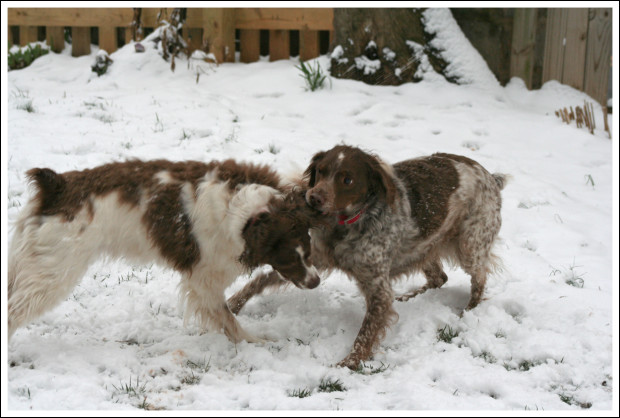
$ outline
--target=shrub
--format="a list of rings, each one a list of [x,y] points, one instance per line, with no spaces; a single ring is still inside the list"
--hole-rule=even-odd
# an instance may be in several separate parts
[[[17,49],[12,52],[10,50],[8,57],[8,65],[10,70],[22,69],[30,65],[33,61],[41,56],[45,55],[49,53],[49,49],[42,48],[40,44],[33,45],[35,46],[29,45],[26,47]]]

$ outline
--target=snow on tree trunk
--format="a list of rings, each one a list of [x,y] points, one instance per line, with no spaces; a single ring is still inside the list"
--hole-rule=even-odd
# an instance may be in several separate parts
[[[471,45],[462,32],[448,9],[386,9],[382,8],[368,9],[335,8],[334,13],[334,48],[331,53],[331,75],[335,77],[358,80],[374,85],[398,85],[408,82],[416,82],[429,77],[440,77],[452,83],[469,84],[481,81],[485,84],[498,85],[497,81],[480,55]],[[462,60],[458,50],[467,50],[467,57],[475,56],[474,62]]]

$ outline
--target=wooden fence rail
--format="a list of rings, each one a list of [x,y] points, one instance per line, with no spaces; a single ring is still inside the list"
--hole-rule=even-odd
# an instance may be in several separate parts
[[[260,30],[269,30],[269,54],[271,60],[289,58],[289,39],[291,30],[299,31],[300,45],[300,59],[305,60],[319,56],[319,31],[333,31],[333,8],[272,8],[268,9],[222,8],[188,8],[183,32],[193,48],[206,48],[213,53],[219,62],[235,62],[235,30],[240,30],[240,49],[242,62],[251,62],[259,60],[260,44]],[[90,54],[90,27],[98,27],[99,47],[110,53],[114,52],[119,44],[119,28],[124,30],[124,43],[128,43],[133,37],[133,32],[129,29],[134,17],[133,8],[8,8],[8,26],[19,26],[19,44],[24,45],[37,40],[39,26],[46,27],[46,40],[53,50],[58,52],[64,48],[64,27],[72,27],[72,56]],[[153,28],[158,26],[157,16],[161,11],[164,16],[169,16],[173,9],[142,8],[141,23],[144,28]],[[12,31],[9,29],[9,41],[12,42]]]
[[[612,10],[595,8],[515,9],[510,29],[512,33],[510,75],[523,78],[530,89],[536,60],[542,61],[542,83],[554,79],[584,91],[602,104],[606,104],[611,57]],[[238,38],[241,62],[253,62],[259,60],[261,49],[261,31],[269,31],[269,51],[270,61],[289,58],[292,31],[299,31],[299,53],[301,61],[319,56],[320,31],[328,31],[332,35],[334,9],[328,8],[188,8],[183,33],[192,49],[204,49],[214,54],[218,62],[235,62],[236,38]],[[97,27],[99,47],[111,53],[120,45],[130,42],[133,36],[130,26],[135,14],[132,8],[8,8],[9,40],[12,44],[12,27],[18,27],[20,44],[24,45],[37,40],[41,35],[40,27],[44,27],[48,45],[57,52],[64,48],[64,28],[72,27],[72,55],[78,56],[90,53],[91,27]],[[142,28],[154,28],[159,25],[157,15],[161,12],[168,17],[173,9],[143,8],[141,15]],[[541,28],[539,19],[541,11],[546,18]],[[541,39],[542,32],[544,41],[541,47],[537,47],[537,39]],[[539,71],[537,81],[541,82]]]

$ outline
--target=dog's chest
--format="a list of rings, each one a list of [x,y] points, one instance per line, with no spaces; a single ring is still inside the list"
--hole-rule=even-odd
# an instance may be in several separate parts
[[[375,228],[369,230],[352,228],[345,226],[341,228],[348,228],[340,232],[337,230],[333,233],[340,233],[341,237],[333,248],[334,250],[334,260],[337,267],[342,270],[357,277],[370,274],[371,275],[378,275],[390,265],[390,254],[395,246],[397,246],[400,240],[396,228],[387,225],[379,230]]]

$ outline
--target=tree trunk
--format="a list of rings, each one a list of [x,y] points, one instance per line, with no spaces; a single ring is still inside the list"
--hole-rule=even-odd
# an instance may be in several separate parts
[[[331,75],[337,78],[355,79],[373,85],[399,85],[406,82],[419,81],[421,76],[415,74],[420,66],[429,65],[439,74],[443,75],[451,82],[457,82],[453,78],[445,76],[444,70],[448,64],[440,57],[439,51],[434,50],[429,44],[432,36],[425,32],[422,14],[423,9],[347,8],[335,8],[334,13],[334,38],[331,65]]]

